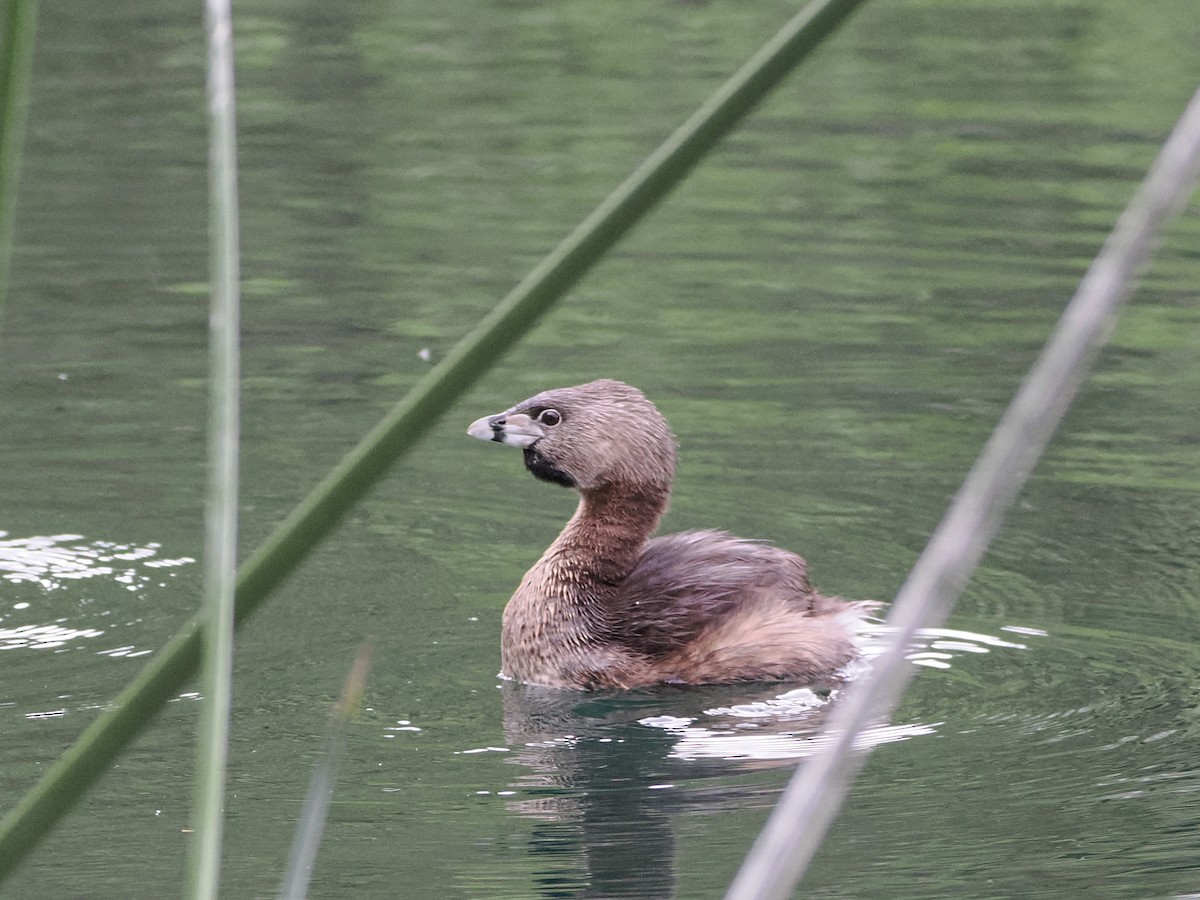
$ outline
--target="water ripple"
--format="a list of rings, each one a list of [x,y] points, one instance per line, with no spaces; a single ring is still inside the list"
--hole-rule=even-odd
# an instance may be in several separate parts
[[[827,739],[816,731],[820,711],[831,703],[840,692],[820,692],[807,688],[799,688],[765,699],[705,709],[698,717],[659,715],[639,719],[640,725],[664,730],[676,738],[669,756],[682,760],[714,759],[772,760],[799,759],[812,755]],[[954,657],[963,654],[984,654],[996,650],[1025,650],[1028,646],[996,636],[946,628],[921,629],[907,657],[915,664],[948,670]],[[874,726],[862,734],[856,746],[867,748],[934,733],[942,722]],[[887,628],[881,625],[868,636],[864,652],[867,658],[879,654]],[[850,682],[863,674],[868,663],[863,662],[844,674]],[[1040,630],[1013,626],[1003,629],[1028,636],[1044,635]]]
[[[142,546],[106,541],[87,541],[83,535],[69,534],[12,538],[0,530],[0,649],[60,650],[78,642],[100,638],[112,628],[73,621],[84,608],[89,621],[110,612],[94,607],[97,598],[80,590],[80,582],[92,581],[96,592],[118,588],[135,593],[164,583],[163,579],[176,573],[162,571],[195,563],[191,557],[159,558],[160,544],[153,543]],[[138,657],[152,652],[127,643],[96,650],[98,654],[114,657]],[[68,588],[74,601],[70,616],[63,616],[62,604],[53,597]]]

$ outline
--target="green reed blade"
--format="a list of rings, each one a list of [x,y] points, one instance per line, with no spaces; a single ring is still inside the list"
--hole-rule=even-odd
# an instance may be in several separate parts
[[[209,119],[209,181],[211,297],[210,312],[210,350],[209,485],[206,512],[202,702],[197,754],[187,896],[200,900],[215,900],[218,894],[232,685],[236,575],[239,419],[239,237],[232,20],[229,0],[206,0],[205,19],[208,46],[207,87]]]
[[[3,43],[0,61],[0,318],[3,312],[7,292],[9,265],[11,253],[20,160],[35,34],[37,5],[36,0],[6,0],[2,37]]]
[[[865,0],[816,0],[792,19],[569,234],[360,441],[289,515],[239,569],[236,622],[243,622],[366,492],[480,376],[657,203],[799,63]],[[199,662],[201,624],[198,617],[188,622],[116,698],[116,707],[100,716],[0,824],[0,879],[5,876],[146,725],[155,711],[180,690]]]

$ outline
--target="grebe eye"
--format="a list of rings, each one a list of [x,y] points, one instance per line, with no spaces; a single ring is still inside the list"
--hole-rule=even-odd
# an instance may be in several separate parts
[[[548,426],[554,426],[560,423],[562,417],[558,411],[552,408],[544,410],[538,415],[537,420],[541,423]]]

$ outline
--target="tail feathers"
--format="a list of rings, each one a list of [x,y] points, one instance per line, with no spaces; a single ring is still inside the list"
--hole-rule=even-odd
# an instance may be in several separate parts
[[[689,684],[778,680],[821,680],[832,676],[861,654],[859,635],[879,604],[849,603],[836,598],[820,598],[829,602],[824,609],[798,614],[792,604],[776,603],[766,607],[755,605],[736,612],[707,628],[693,641],[675,651],[662,661],[662,667],[674,674],[673,680]]]

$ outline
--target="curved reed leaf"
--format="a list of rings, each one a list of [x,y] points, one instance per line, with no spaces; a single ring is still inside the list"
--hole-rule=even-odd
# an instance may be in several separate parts
[[[235,622],[244,621],[402,454],[407,451],[474,382],[655,205],[798,64],[865,0],[816,0],[792,19],[569,234],[359,442],[290,514],[239,569]],[[198,616],[185,625],[115,700],[115,707],[99,717],[0,824],[0,878],[4,877],[107,768],[110,762],[146,725],[162,704],[177,694],[198,666],[201,622]]]

